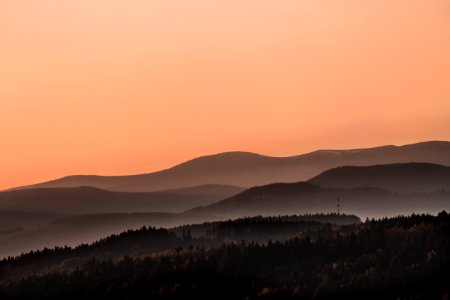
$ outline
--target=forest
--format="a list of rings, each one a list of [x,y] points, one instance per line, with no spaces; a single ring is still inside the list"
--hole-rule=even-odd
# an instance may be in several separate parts
[[[90,245],[42,250],[8,258],[0,262],[0,299],[189,299],[337,299],[446,299],[449,293],[450,281],[450,215],[443,211],[436,216],[426,215],[403,216],[338,225],[327,222],[319,222],[317,218],[296,216],[247,218],[167,229],[144,228],[109,237]],[[272,239],[273,235],[281,238]]]

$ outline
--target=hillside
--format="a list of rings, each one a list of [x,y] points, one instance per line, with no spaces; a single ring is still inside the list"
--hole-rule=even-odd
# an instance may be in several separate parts
[[[51,221],[58,218],[64,217],[64,215],[60,214],[39,213],[17,212],[16,211],[0,210],[0,238],[4,234],[12,230],[23,229],[28,229],[47,224]]]
[[[268,215],[299,214],[323,212],[335,212],[337,208],[337,199],[340,198],[341,212],[355,214],[363,218],[402,215],[414,213],[436,213],[444,209],[450,210],[450,191],[437,191],[433,193],[398,194],[383,189],[370,187],[346,189],[332,188],[322,188],[307,182],[297,183],[280,183],[251,188],[239,194],[208,206],[194,209],[186,213],[194,215],[214,216],[224,218],[232,218],[250,215]]]
[[[386,146],[364,149],[342,150],[322,150],[302,155],[287,157],[270,157],[252,153],[242,152],[231,152],[201,157],[192,160],[162,171],[146,174],[127,176],[70,176],[47,182],[19,188],[19,189],[68,187],[90,186],[113,191],[146,192],[180,188],[208,184],[216,184],[249,187],[277,182],[294,182],[307,180],[326,170],[340,166],[351,165],[357,166],[412,162],[425,162],[450,166],[450,142],[433,141],[401,146]]]
[[[140,192],[113,192],[90,187],[64,188],[42,188],[0,192],[0,210],[6,210],[20,212],[67,214],[71,215],[82,214],[115,213],[146,212],[180,212],[194,207],[210,204],[241,192],[243,189],[238,187],[215,185],[208,185],[183,189],[158,192],[138,193]]]
[[[328,170],[317,176],[309,180],[308,182],[322,187],[337,188],[374,187],[381,188],[395,192],[406,193],[429,192],[433,192],[440,189],[450,190],[450,167],[432,164],[420,163],[407,163],[403,164],[394,164],[370,166],[350,166],[340,167]]]
[[[103,237],[131,229],[137,229],[142,227],[151,225],[160,227],[161,226],[171,227],[173,225],[181,225],[177,221],[176,215],[168,213],[135,213],[131,214],[100,214],[82,215],[55,219],[48,223],[39,227],[26,230],[15,231],[8,235],[0,236],[0,257],[13,256],[24,252],[57,246],[75,246],[84,243],[91,243]]]

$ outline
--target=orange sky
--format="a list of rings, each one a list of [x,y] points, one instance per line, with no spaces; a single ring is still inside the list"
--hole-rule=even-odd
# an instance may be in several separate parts
[[[446,0],[219,0],[171,0],[159,1],[137,0],[0,0],[0,189],[47,180],[70,174],[127,174],[154,171],[196,156],[232,150],[242,150],[281,156],[297,154],[321,148],[346,148],[408,143],[433,139],[450,140],[450,3]]]

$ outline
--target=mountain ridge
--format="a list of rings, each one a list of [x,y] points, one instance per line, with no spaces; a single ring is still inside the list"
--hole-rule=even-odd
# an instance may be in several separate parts
[[[153,192],[161,190],[175,189],[208,184],[228,185],[246,187],[268,184],[274,182],[290,182],[305,181],[329,169],[345,165],[370,165],[407,162],[419,162],[432,163],[450,166],[450,141],[429,141],[399,146],[389,145],[370,148],[364,148],[341,150],[319,150],[300,155],[283,157],[276,157],[241,151],[228,152],[198,157],[157,172],[132,175],[112,176],[88,175],[72,175],[42,183],[14,188],[13,190],[43,187],[47,188],[56,187],[67,187],[90,186],[112,191],[127,192]]]

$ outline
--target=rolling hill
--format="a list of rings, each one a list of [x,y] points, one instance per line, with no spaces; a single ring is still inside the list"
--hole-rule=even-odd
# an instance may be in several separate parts
[[[272,157],[246,152],[231,152],[201,157],[192,160],[162,171],[146,174],[127,176],[70,176],[55,180],[34,185],[17,188],[18,189],[41,188],[53,188],[89,186],[112,191],[133,192],[152,192],[161,190],[174,189],[207,184],[216,184],[249,187],[277,182],[295,182],[307,180],[331,168],[348,165],[359,166],[396,163],[421,162],[438,164],[450,166],[450,142],[440,141],[432,141],[402,146],[386,146],[364,149],[342,150],[321,150],[302,155],[287,157]]]
[[[49,222],[55,219],[63,217],[65,215],[59,214],[40,213],[18,212],[14,211],[0,210],[0,236],[1,236],[15,230],[22,229],[28,229],[47,224]]]
[[[241,192],[243,189],[238,187],[218,185],[208,185],[183,189],[144,193],[134,192],[116,192],[103,190],[91,187],[61,188],[43,188],[9,191],[0,193],[0,210],[5,210],[19,212],[65,214],[71,215],[82,214],[115,213],[148,212],[180,212],[195,207],[210,204]]]
[[[437,191],[433,193],[423,193],[405,194],[393,193],[384,189],[369,187],[361,187],[348,189],[330,188],[324,188],[305,182],[297,183],[280,183],[251,188],[239,194],[219,202],[203,207],[193,209],[185,214],[208,216],[210,218],[235,218],[244,216],[298,214],[324,212],[322,213],[337,212],[337,199],[340,198],[341,212],[358,215],[363,218],[379,218],[387,216],[405,215],[413,213],[437,213],[441,210],[450,210],[450,191]]]
[[[324,172],[308,181],[313,184],[323,187],[334,188],[343,188],[345,189],[359,187],[373,187],[382,188],[390,191],[404,193],[433,192],[440,189],[450,190],[450,167],[432,164],[422,163],[405,163],[403,164],[395,164],[368,166],[347,166],[335,168]]]

